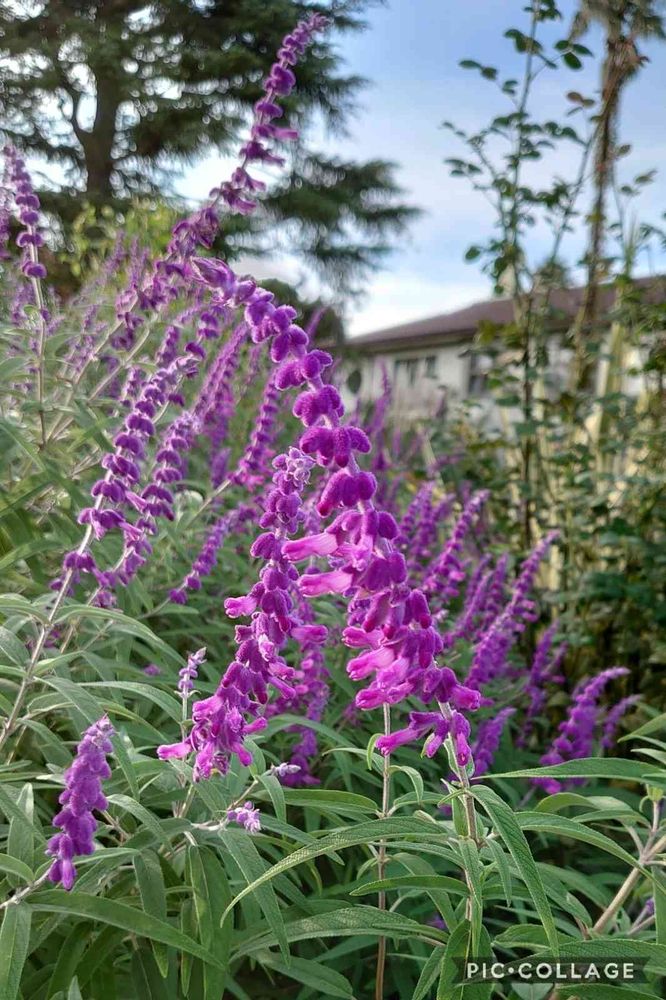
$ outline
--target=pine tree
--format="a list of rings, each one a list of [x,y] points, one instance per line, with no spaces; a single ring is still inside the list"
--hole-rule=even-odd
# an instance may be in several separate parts
[[[45,194],[45,204],[67,225],[77,209],[72,189],[94,206],[110,205],[121,212],[133,198],[171,192],[177,169],[211,151],[232,152],[283,35],[303,16],[317,9],[333,18],[332,31],[317,41],[298,69],[298,90],[289,113],[298,116],[301,127],[321,116],[329,127],[343,132],[363,79],[343,74],[332,37],[363,28],[362,13],[372,0],[323,0],[315,5],[292,0],[143,0],[0,0],[0,97],[5,135],[25,152],[39,156],[65,177],[62,186]],[[234,220],[226,248],[260,249],[278,219],[286,225],[292,251],[303,253],[330,278],[343,285],[379,262],[389,231],[400,231],[412,212],[400,202],[391,164],[381,161],[346,163],[326,157],[310,147],[306,137],[295,150],[289,179],[271,199],[257,229]]]

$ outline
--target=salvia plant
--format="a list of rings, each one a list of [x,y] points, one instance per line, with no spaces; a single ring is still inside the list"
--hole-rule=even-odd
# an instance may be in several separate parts
[[[317,344],[317,315],[298,323],[295,309],[209,251],[228,213],[253,213],[264,188],[265,167],[281,166],[280,146],[296,138],[281,105],[295,87],[300,55],[327,21],[315,13],[287,35],[267,78],[236,168],[201,208],[175,225],[166,253],[155,257],[123,234],[72,299],[62,302],[49,285],[46,223],[23,156],[6,146],[0,204],[3,294],[0,431],[3,457],[0,557],[6,583],[0,599],[2,915],[0,935],[0,998],[238,997],[462,998],[659,996],[666,965],[666,898],[661,869],[666,833],[661,809],[666,722],[638,698],[624,664],[589,672],[570,693],[562,680],[567,628],[553,616],[542,574],[561,547],[564,529],[553,520],[522,558],[506,546],[489,513],[493,498],[456,473],[459,455],[431,455],[420,433],[400,436],[389,426],[391,384],[370,412],[346,416],[331,355]],[[583,981],[476,979],[464,962],[535,963],[564,958],[594,968],[614,958],[643,968],[640,990],[587,976]],[[650,716],[631,737],[644,762],[618,754],[618,742],[639,711]]]

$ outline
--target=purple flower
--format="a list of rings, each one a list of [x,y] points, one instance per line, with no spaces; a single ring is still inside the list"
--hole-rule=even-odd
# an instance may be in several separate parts
[[[242,807],[227,810],[227,820],[237,823],[245,828],[247,832],[252,834],[260,832],[261,828],[260,815],[260,810],[254,807],[252,801],[246,801]]]
[[[579,685],[574,694],[567,718],[560,724],[557,737],[551,750],[541,757],[540,763],[545,767],[589,756],[593,752],[595,730],[599,719],[599,699],[608,683],[630,672],[624,667],[613,667],[605,670],[595,677]],[[534,783],[540,785],[550,794],[560,791],[563,785],[553,778],[534,779]],[[572,784],[580,784],[582,779],[570,779]]]
[[[143,668],[143,673],[147,676],[152,677],[161,675],[162,671],[158,665],[154,664],[149,664]]]
[[[223,200],[229,209],[243,215],[251,213],[256,208],[256,192],[262,190],[264,184],[247,171],[250,163],[279,163],[283,160],[269,149],[267,142],[294,140],[298,134],[296,130],[280,128],[272,124],[273,120],[281,116],[282,110],[277,98],[289,94],[295,84],[295,75],[289,67],[294,65],[312,39],[314,33],[326,27],[328,20],[321,15],[316,14],[298,24],[283,41],[277,59],[264,83],[264,96],[255,106],[255,115],[250,131],[250,138],[241,150],[241,164],[233,173],[231,179],[212,192],[214,198]],[[214,201],[175,227],[168,253],[180,257],[189,255],[197,244],[210,247],[217,229],[217,217]]]
[[[292,628],[291,637],[299,643],[299,655],[290,684],[293,693],[281,693],[266,709],[267,718],[285,714],[300,715],[311,721],[321,721],[329,696],[329,674],[322,649],[327,633],[325,627],[314,624],[314,615],[308,603],[301,597],[299,601],[300,624]],[[284,784],[292,786],[313,785],[320,782],[312,773],[313,762],[317,759],[318,745],[316,734],[309,726],[290,726],[288,731],[298,733],[300,737],[291,750],[289,765],[281,765],[282,772],[278,775]]]
[[[559,625],[557,621],[545,630],[537,645],[528,677],[526,689],[529,701],[524,721],[517,742],[518,746],[525,746],[533,730],[535,720],[541,711],[546,701],[547,684],[561,682],[565,679],[560,675],[559,670],[567,649],[566,644],[561,644],[553,656],[551,653],[552,643]]]
[[[231,532],[239,528],[257,515],[254,508],[248,505],[240,505],[216,520],[207,535],[204,543],[193,563],[191,568],[182,581],[178,588],[172,589],[169,593],[170,600],[175,603],[183,605],[187,603],[187,590],[200,590],[202,579],[211,574],[217,563],[218,552],[224,541]]]
[[[271,377],[267,382],[258,415],[247,446],[240,460],[237,468],[230,478],[234,484],[243,484],[251,491],[259,483],[268,478],[265,469],[271,454],[271,447],[277,431],[276,420],[279,410],[279,402],[280,392],[275,383],[275,377]]]
[[[539,567],[549,548],[558,536],[558,532],[553,531],[548,533],[524,562],[513,588],[510,600],[504,609],[487,628],[484,634],[476,646],[467,680],[469,686],[478,689],[502,675],[507,667],[507,657],[517,636],[523,632],[527,624],[535,620],[535,604],[527,596],[533,585]]]
[[[621,699],[608,713],[604,723],[601,741],[601,746],[603,750],[608,750],[614,747],[618,728],[621,720],[628,710],[640,701],[640,696],[636,695],[632,695]]]
[[[194,653],[188,655],[186,666],[179,671],[179,680],[177,685],[177,689],[183,699],[187,700],[193,689],[195,680],[197,679],[199,667],[205,662],[206,654],[206,647],[203,647]]]
[[[512,707],[506,707],[498,712],[495,716],[482,722],[479,727],[473,749],[474,768],[474,776],[479,777],[487,772],[490,768],[499,745],[507,720],[517,711]]]
[[[241,349],[248,335],[246,324],[240,323],[235,329],[211,365],[196,406],[195,413],[199,426],[209,439],[211,447],[211,481],[216,488],[223,480],[226,464],[224,460],[228,452],[223,448],[227,435],[229,423],[237,405],[234,396],[233,382],[241,356]]]
[[[465,571],[459,556],[462,551],[465,539],[481,509],[488,498],[488,491],[481,491],[472,497],[463,509],[450,537],[441,553],[430,567],[424,586],[426,593],[436,595],[441,604],[458,594],[461,583],[465,576]]]
[[[295,671],[284,660],[281,652],[295,628],[301,625],[291,593],[297,573],[285,559],[282,552],[283,539],[302,523],[304,516],[301,504],[301,495],[308,481],[313,461],[293,447],[287,454],[274,459],[273,487],[266,497],[265,509],[259,525],[266,530],[254,543],[251,553],[266,560],[257,583],[241,598],[229,598],[225,603],[226,613],[232,617],[251,615],[250,625],[238,625],[236,629],[236,657],[228,667],[213,697],[194,703],[192,713],[194,724],[186,741],[171,747],[159,747],[158,754],[163,758],[196,754],[195,778],[208,777],[214,769],[226,774],[231,755],[237,755],[242,764],[250,764],[252,757],[243,744],[245,736],[266,727],[266,718],[254,718],[267,702],[270,687],[290,698],[295,692],[290,683]]]
[[[301,768],[297,765],[287,762],[283,762],[277,765],[272,765],[269,769],[269,773],[273,774],[280,779],[283,779],[296,774]]]
[[[31,281],[33,286],[30,298],[26,299],[23,303],[41,304],[42,294],[38,284],[47,277],[47,270],[39,260],[39,248],[44,245],[44,238],[38,228],[40,216],[40,200],[33,188],[31,179],[24,160],[13,146],[7,144],[3,150],[8,175],[7,180],[8,188],[12,191],[15,208],[15,216],[22,227],[15,241],[22,251],[20,269],[23,275]],[[41,305],[41,321],[45,323],[49,318],[48,311]],[[6,222],[3,229],[7,229]]]
[[[111,737],[114,731],[107,716],[103,716],[87,730],[77,748],[75,760],[65,773],[65,789],[58,799],[63,808],[53,818],[53,825],[60,828],[61,832],[54,835],[48,842],[46,854],[54,858],[48,873],[49,880],[55,883],[60,882],[67,891],[71,890],[76,876],[76,871],[72,858],[77,855],[91,855],[94,851],[93,835],[98,825],[92,810],[106,810],[108,803],[102,792],[102,782],[112,774],[105,758],[112,750]]]

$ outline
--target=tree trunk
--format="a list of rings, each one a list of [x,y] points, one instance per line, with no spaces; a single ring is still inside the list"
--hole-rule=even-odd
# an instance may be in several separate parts
[[[575,389],[589,389],[595,359],[590,354],[588,345],[595,342],[595,327],[598,316],[599,289],[603,273],[602,266],[606,225],[606,198],[612,175],[612,169],[615,152],[614,148],[615,130],[622,89],[640,64],[640,57],[633,37],[619,34],[607,37],[606,52],[602,73],[601,106],[595,152],[594,198],[590,221],[587,267],[587,279],[583,303],[574,328],[575,355],[574,376]]]
[[[576,321],[575,366],[577,389],[589,388],[593,362],[588,350],[588,341],[593,340],[598,310],[599,287],[602,274],[602,263],[606,222],[606,197],[610,179],[613,154],[613,135],[619,99],[621,82],[618,78],[613,39],[607,41],[607,51],[602,73],[602,99],[595,153],[594,186],[594,196],[591,214],[587,258],[587,278],[582,308]]]
[[[113,148],[116,136],[116,119],[119,106],[117,81],[101,74],[96,74],[97,103],[95,117],[91,131],[82,132],[81,140],[84,152],[86,177],[86,195],[93,204],[108,204],[113,198],[112,176],[114,167]]]

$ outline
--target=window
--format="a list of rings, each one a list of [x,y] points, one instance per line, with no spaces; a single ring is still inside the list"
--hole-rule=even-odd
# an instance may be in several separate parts
[[[407,358],[405,359],[397,359],[395,362],[395,381],[398,386],[406,386],[413,387],[415,384],[418,371],[419,358]]]
[[[469,356],[468,395],[475,397],[480,397],[488,394],[488,378],[491,365],[491,361],[488,357],[472,352]]]
[[[437,374],[437,355],[431,355],[424,358],[424,368],[426,377],[431,378],[436,378]]]

